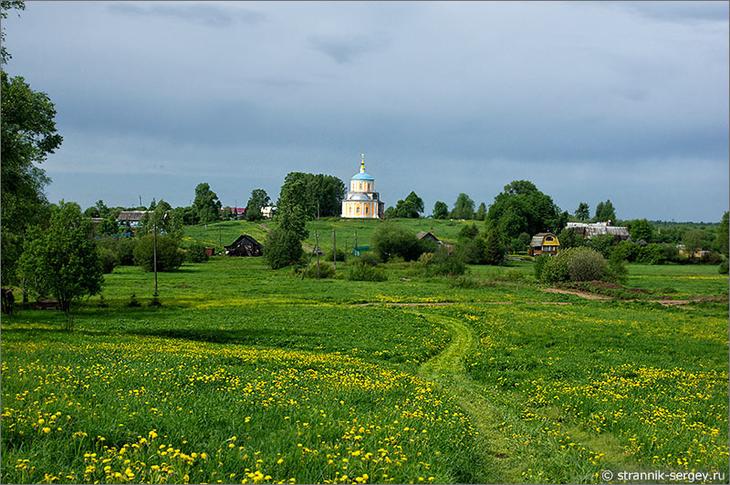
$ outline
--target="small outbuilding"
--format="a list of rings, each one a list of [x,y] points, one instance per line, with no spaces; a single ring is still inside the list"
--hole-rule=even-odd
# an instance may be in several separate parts
[[[435,243],[440,245],[443,244],[441,240],[436,237],[432,232],[421,231],[417,233],[416,237],[420,240],[431,241]]]
[[[529,256],[538,256],[543,254],[554,255],[559,251],[560,247],[559,241],[556,235],[552,233],[538,233],[532,238],[528,252]]]
[[[240,236],[231,244],[225,247],[225,254],[231,256],[250,256],[254,257],[263,255],[263,246],[251,236],[245,234]]]

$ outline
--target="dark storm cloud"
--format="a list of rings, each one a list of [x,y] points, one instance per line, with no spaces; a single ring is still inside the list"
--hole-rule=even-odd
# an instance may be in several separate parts
[[[259,12],[251,10],[240,10],[233,12],[220,6],[208,4],[182,4],[163,3],[148,5],[141,2],[113,3],[108,7],[111,12],[138,17],[149,17],[154,16],[165,17],[213,27],[228,27],[239,21],[243,23],[253,24],[261,21],[266,17]]]
[[[366,152],[369,168],[389,205],[415,189],[430,207],[437,198],[451,203],[462,190],[487,203],[512,179],[529,178],[551,194],[560,205],[572,211],[581,199],[592,203],[611,197],[623,217],[715,220],[727,206],[728,120],[728,23],[717,5],[728,11],[725,3],[526,2],[418,3],[102,3],[29,2],[20,18],[8,18],[9,72],[24,75],[34,88],[47,92],[56,105],[64,145],[45,165],[54,180],[48,196],[90,203],[101,197],[113,204],[142,196],[186,204],[196,183],[208,179],[227,204],[245,199],[254,187],[264,187],[274,198],[286,172],[297,170],[332,173],[346,180],[356,170],[359,153]],[[74,181],[84,181],[83,192]]]

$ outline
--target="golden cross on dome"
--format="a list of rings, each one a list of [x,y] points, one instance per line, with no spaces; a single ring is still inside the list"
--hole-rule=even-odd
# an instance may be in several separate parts
[[[361,153],[361,161],[360,172],[363,173],[365,172],[365,164],[364,160],[365,156],[364,153]]]

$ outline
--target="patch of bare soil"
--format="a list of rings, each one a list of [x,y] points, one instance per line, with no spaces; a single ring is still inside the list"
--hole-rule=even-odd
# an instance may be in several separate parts
[[[607,300],[611,300],[611,298],[607,296],[576,290],[571,290],[556,288],[549,288],[542,290],[548,293],[561,294],[577,296],[589,300],[599,300],[603,301]]]

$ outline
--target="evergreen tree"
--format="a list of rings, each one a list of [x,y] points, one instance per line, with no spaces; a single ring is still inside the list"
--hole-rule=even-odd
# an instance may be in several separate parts
[[[615,208],[610,200],[606,200],[605,202],[599,202],[596,207],[595,217],[594,218],[596,222],[605,222],[609,221],[616,222],[616,217]]]
[[[485,220],[487,213],[487,209],[486,205],[483,201],[479,206],[475,214],[475,219],[479,221],[481,221]]]
[[[246,215],[246,219],[249,220],[254,221],[262,219],[262,208],[270,205],[270,199],[265,190],[259,188],[253,190],[247,204]]]
[[[580,221],[588,221],[590,218],[589,205],[585,202],[580,202],[574,214],[576,219]]]

